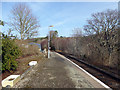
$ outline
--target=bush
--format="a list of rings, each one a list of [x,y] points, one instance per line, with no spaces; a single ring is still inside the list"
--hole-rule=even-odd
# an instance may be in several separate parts
[[[21,53],[21,52],[15,43],[14,40],[9,40],[11,39],[7,38],[7,36],[3,38],[2,41],[2,71],[9,70],[7,71],[15,70],[17,67],[17,61],[14,60],[19,57]]]

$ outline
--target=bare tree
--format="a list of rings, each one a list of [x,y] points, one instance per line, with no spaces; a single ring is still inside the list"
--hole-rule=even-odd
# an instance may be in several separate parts
[[[117,24],[118,13],[117,10],[109,10],[108,8],[108,10],[101,12],[100,12],[93,14],[92,14],[91,18],[93,19],[87,20],[88,23],[89,24],[84,26],[84,30],[89,34],[95,34],[95,33],[99,34],[101,32],[112,32]]]
[[[73,37],[82,37],[83,35],[82,29],[80,28],[74,28],[73,31]]]
[[[73,29],[73,35],[72,36],[75,37],[73,38],[74,39],[74,43],[73,44],[74,45],[74,48],[72,48],[74,50],[74,53],[75,55],[79,55],[81,50],[82,50],[80,49],[81,47],[80,47],[81,43],[80,41],[82,36],[83,36],[82,29],[81,28],[75,28]],[[72,42],[73,42],[73,41]]]
[[[100,12],[93,14],[92,15],[90,20],[87,20],[88,23],[89,24],[84,26],[84,30],[86,31],[88,35],[95,34],[95,36],[92,36],[92,39],[94,47],[96,47],[96,50],[99,51],[99,52],[102,56],[103,57],[109,58],[106,61],[107,65],[113,64],[112,54],[117,51],[116,45],[118,44],[117,32],[116,27],[117,26],[118,14],[117,10],[109,10],[108,8],[108,10],[101,12]]]
[[[11,25],[13,30],[18,31],[18,32],[20,35],[21,39],[29,38],[37,34],[38,31],[36,30],[39,28],[39,24],[36,17],[34,16],[33,15],[31,11],[26,4],[18,4],[18,5],[13,7],[12,10],[12,15],[11,19],[12,19],[10,23],[10,25]]]

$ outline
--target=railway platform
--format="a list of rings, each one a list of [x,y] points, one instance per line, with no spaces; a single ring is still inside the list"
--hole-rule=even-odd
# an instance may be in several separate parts
[[[106,90],[107,89],[105,88],[110,89],[108,86],[103,83],[102,83],[98,80],[93,77],[92,75],[90,76],[88,72],[84,71],[84,69],[80,68],[63,56],[55,52],[51,52],[51,58],[46,60],[42,61],[35,66],[25,77],[16,84],[13,88],[101,88]]]

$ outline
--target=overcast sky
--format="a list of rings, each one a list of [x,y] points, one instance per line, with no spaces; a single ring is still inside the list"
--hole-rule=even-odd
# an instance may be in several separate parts
[[[109,9],[117,9],[118,7],[118,3],[116,2],[34,2],[36,3],[30,2],[26,2],[27,6],[28,5],[30,9],[31,7],[32,12],[37,18],[40,22],[39,34],[38,37],[43,37],[47,35],[49,30],[48,31],[48,26],[53,25],[54,25],[54,27],[50,29],[57,30],[59,34],[59,36],[67,36],[65,37],[71,36],[73,28],[80,28],[82,29],[85,24],[87,19],[90,19],[92,13],[100,12]],[[14,5],[19,3],[13,2],[2,2],[2,18],[0,18],[1,19],[6,22],[9,22],[9,18],[11,14],[11,10]],[[2,33],[4,30],[4,32],[8,29],[7,24],[6,26],[2,28]],[[15,31],[14,33],[16,33]]]

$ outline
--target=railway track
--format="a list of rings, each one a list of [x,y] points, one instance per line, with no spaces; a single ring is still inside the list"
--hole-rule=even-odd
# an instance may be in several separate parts
[[[68,58],[75,63],[87,71],[91,74],[93,75],[107,85],[113,89],[119,89],[120,87],[120,77],[118,75],[114,75],[104,70],[93,65],[89,64],[88,63],[78,59],[76,57],[60,52],[56,52],[63,55]]]

